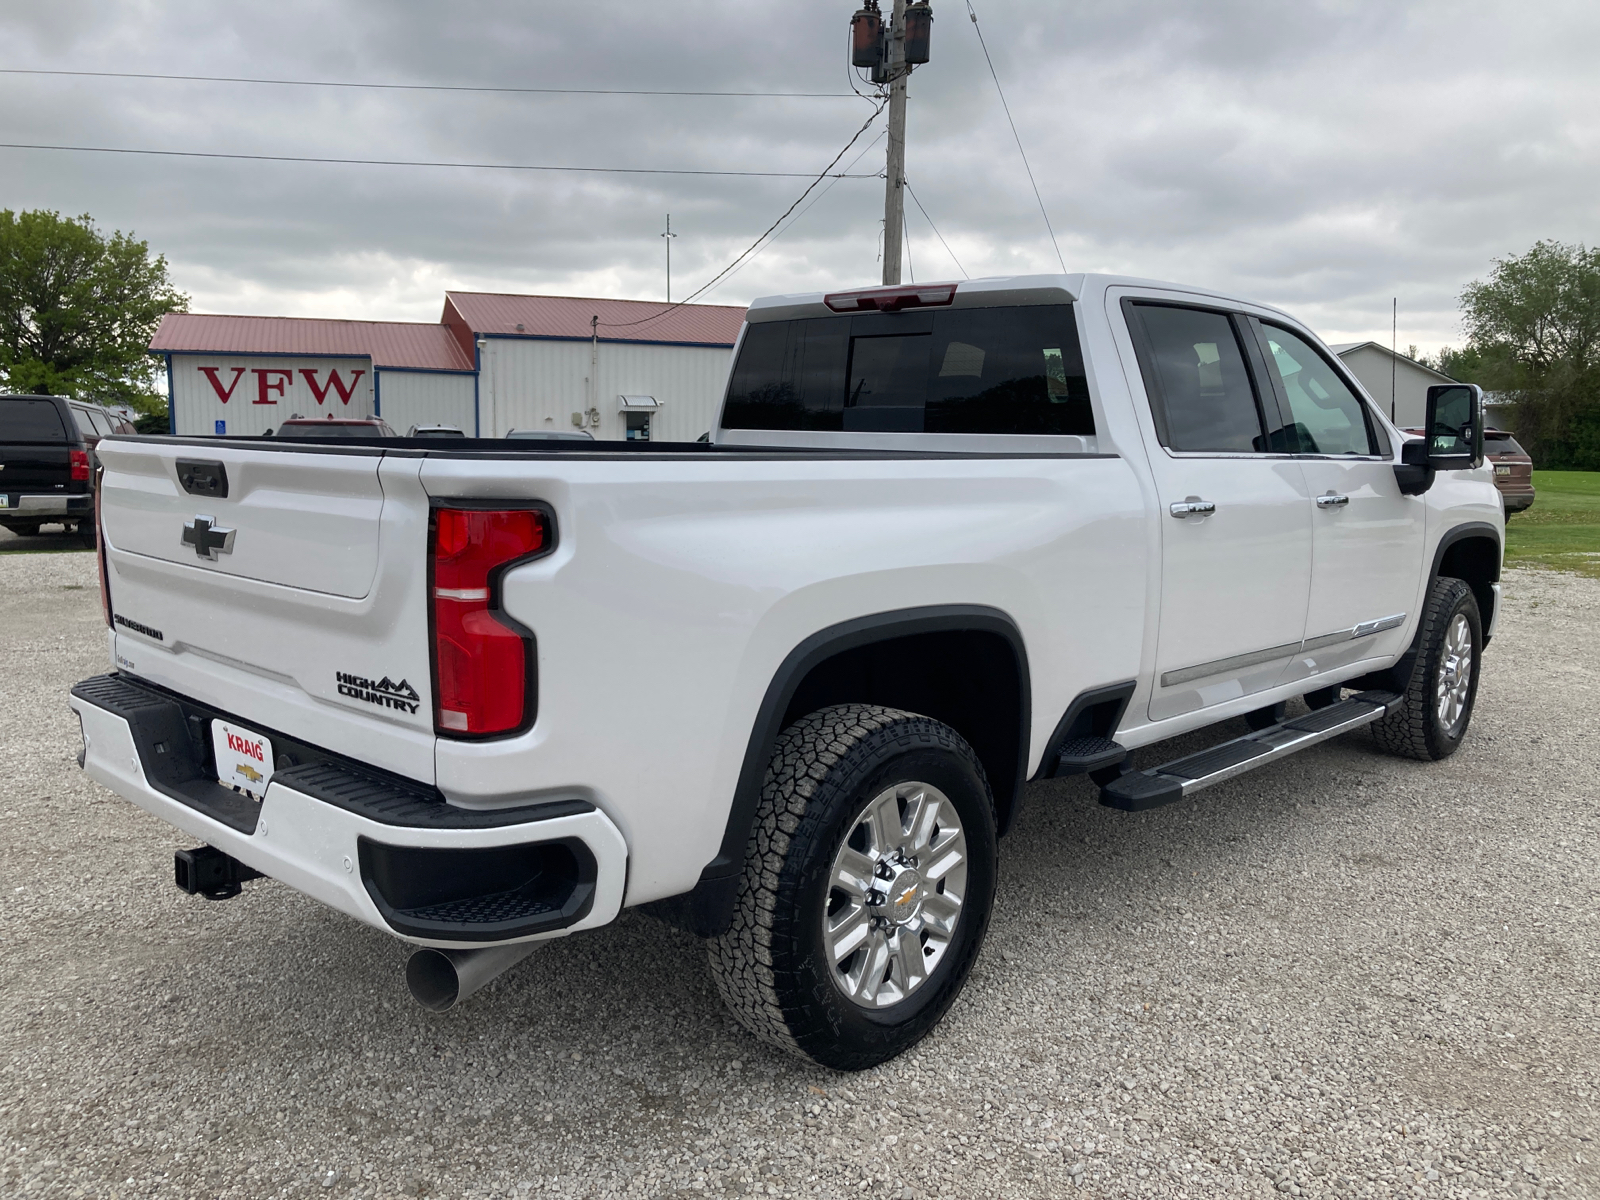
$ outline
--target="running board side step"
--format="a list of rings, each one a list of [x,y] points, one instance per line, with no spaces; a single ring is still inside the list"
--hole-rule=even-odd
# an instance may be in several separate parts
[[[1304,715],[1149,770],[1129,772],[1102,786],[1100,803],[1124,811],[1142,811],[1165,805],[1378,720],[1401,703],[1403,697],[1387,691],[1368,691]]]

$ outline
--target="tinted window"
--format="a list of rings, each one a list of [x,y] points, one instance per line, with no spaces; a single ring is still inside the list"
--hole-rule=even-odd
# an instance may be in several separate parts
[[[969,310],[941,314],[935,320],[931,349],[925,428],[930,432],[1094,435],[1095,427],[1087,382],[1071,306],[1045,306]]]
[[[722,424],[735,429],[1072,435],[1093,436],[1092,410],[1071,305],[1005,307],[814,319],[757,324],[748,328],[732,378]]]
[[[1153,412],[1163,444],[1173,450],[1196,452],[1256,452],[1266,446],[1253,388],[1232,321],[1226,314],[1154,305],[1133,306],[1143,326],[1146,344],[1142,366]]]
[[[115,425],[106,413],[94,410],[87,410],[90,418],[94,425],[97,434],[101,436],[110,436],[115,430]]]
[[[782,430],[842,430],[846,385],[846,372],[850,346],[850,316],[752,325],[747,329],[732,376],[723,425],[730,428]]]
[[[34,442],[63,443],[69,440],[54,402],[47,400],[0,400],[0,442]]]
[[[1377,455],[1364,406],[1328,362],[1300,336],[1277,326],[1262,325],[1271,355],[1270,368],[1279,380],[1288,403],[1300,452],[1310,454],[1339,455],[1344,454]]]
[[[69,404],[68,408],[81,435],[86,439],[97,440],[101,433],[95,428],[87,411]]]
[[[927,333],[886,336],[858,336],[851,339],[848,391],[844,404],[843,429],[853,431],[892,432],[925,432],[924,421],[928,360],[932,337]]]
[[[1510,434],[1485,434],[1485,452],[1490,455],[1515,454],[1525,456],[1526,452]]]

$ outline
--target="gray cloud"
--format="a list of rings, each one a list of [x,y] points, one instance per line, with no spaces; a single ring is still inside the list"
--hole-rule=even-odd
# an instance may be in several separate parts
[[[1593,242],[1600,181],[1600,85],[1591,66],[1600,13],[1592,3],[1215,3],[983,0],[978,10],[1070,269],[1103,269],[1224,286],[1295,310],[1333,341],[1387,333],[1390,296],[1400,296],[1403,341],[1430,347],[1457,337],[1454,297],[1463,284],[1542,236]],[[673,212],[675,295],[698,285],[753,240],[799,193],[803,180],[564,175],[59,155],[0,150],[7,207],[55,207],[148,237],[202,310],[433,319],[445,287],[660,297],[663,213]],[[853,1],[780,6],[725,3],[396,3],[389,0],[249,0],[225,6],[189,0],[113,8],[70,0],[41,5],[8,0],[0,8],[6,66],[517,86],[845,91],[845,32]],[[284,154],[723,169],[820,171],[870,111],[862,100],[503,96],[0,76],[0,140]],[[933,63],[913,77],[907,175],[961,262],[972,275],[1053,268],[1055,260],[963,5],[937,2]],[[883,184],[871,179],[833,182],[778,241],[707,299],[738,303],[764,293],[874,281]],[[920,278],[955,276],[953,263],[913,206],[911,261]],[[856,169],[881,170],[881,142]]]

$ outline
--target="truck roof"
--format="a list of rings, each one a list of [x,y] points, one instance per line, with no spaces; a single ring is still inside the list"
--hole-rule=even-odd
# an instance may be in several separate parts
[[[1112,274],[1078,273],[997,276],[963,280],[938,280],[887,288],[875,287],[774,295],[755,299],[745,316],[749,323],[800,318],[840,315],[825,302],[829,297],[894,292],[938,293],[953,288],[953,298],[935,302],[957,308],[1028,304],[1068,303],[1115,286],[1151,288],[1188,293],[1221,303],[1246,305],[1290,316],[1274,306],[1214,289],[1194,285]]]

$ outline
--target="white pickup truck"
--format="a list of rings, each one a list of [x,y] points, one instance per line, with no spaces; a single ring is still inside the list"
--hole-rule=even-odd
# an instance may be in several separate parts
[[[938,1021],[959,992],[982,942],[997,882],[997,839],[1015,824],[1026,781],[1084,772],[1112,808],[1160,806],[1362,725],[1382,749],[1429,760],[1451,754],[1465,734],[1499,602],[1503,509],[1482,455],[1481,393],[1467,386],[1435,389],[1425,441],[1407,440],[1312,333],[1282,311],[1196,288],[1071,274],[765,299],[750,308],[717,427],[706,444],[108,438],[100,443],[100,553],[112,672],[74,688],[86,770],[100,782],[205,844],[177,854],[179,885],[219,899],[264,874],[417,946],[406,974],[420,1001],[443,1010],[550,938],[605,925],[637,905],[704,937],[721,995],[756,1035],[838,1069],[864,1068],[905,1050]],[[1131,770],[1128,751],[1238,717],[1253,732],[1153,769]]]

